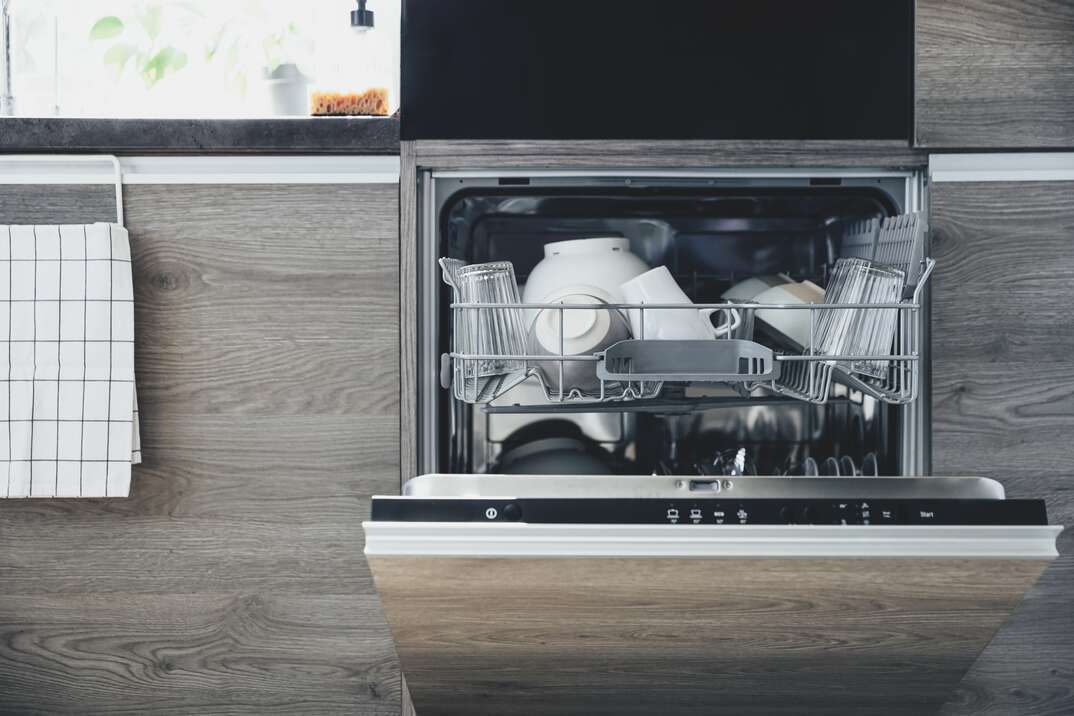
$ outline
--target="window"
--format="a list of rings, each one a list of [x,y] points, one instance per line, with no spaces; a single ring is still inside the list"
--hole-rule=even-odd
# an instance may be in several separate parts
[[[369,0],[367,7],[375,12],[375,28],[360,31],[350,27],[350,11],[357,7],[355,0],[8,0],[12,34],[12,91],[17,116],[132,117],[249,117],[308,114],[308,92],[319,89],[350,92],[376,87],[388,88],[392,112],[398,104],[400,0]]]

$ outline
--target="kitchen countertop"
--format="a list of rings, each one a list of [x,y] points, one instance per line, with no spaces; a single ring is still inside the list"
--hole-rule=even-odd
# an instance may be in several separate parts
[[[224,119],[17,118],[0,118],[0,153],[33,152],[83,152],[125,154],[167,153],[172,154],[314,153],[390,155],[399,153],[399,117],[315,117]]]

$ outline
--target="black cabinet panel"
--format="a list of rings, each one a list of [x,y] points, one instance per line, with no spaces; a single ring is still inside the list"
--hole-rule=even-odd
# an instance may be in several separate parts
[[[585,0],[581,2],[504,2],[500,0],[404,0],[403,36],[402,133],[406,139],[910,139],[913,4],[907,0],[862,3],[857,0],[821,0],[806,3],[789,0],[675,0],[671,2],[643,2],[639,0]]]

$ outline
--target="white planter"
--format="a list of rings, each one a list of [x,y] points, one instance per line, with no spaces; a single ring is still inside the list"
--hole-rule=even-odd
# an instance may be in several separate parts
[[[272,114],[282,116],[305,116],[309,114],[309,80],[298,68],[294,63],[280,64],[274,71],[265,71],[265,80],[269,101],[269,108]]]

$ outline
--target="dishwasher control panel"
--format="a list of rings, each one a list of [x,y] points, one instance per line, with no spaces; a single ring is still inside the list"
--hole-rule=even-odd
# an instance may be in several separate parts
[[[378,497],[373,500],[372,520],[379,521],[450,522],[511,522],[535,524],[608,524],[735,525],[1047,525],[1045,503],[1039,500],[923,499],[698,499],[546,498],[438,498]]]

